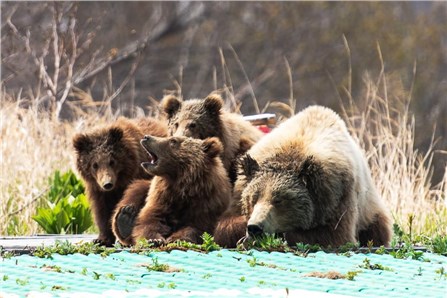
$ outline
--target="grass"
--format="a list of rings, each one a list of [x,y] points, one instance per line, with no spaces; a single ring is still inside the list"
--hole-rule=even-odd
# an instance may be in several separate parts
[[[79,119],[71,123],[52,119],[38,108],[33,105],[23,108],[30,103],[25,99],[19,97],[14,99],[3,91],[0,103],[0,130],[1,134],[0,155],[1,172],[0,183],[0,215],[3,220],[0,223],[0,235],[28,235],[42,232],[32,218],[36,212],[36,208],[46,206],[43,201],[43,197],[49,190],[48,178],[58,170],[64,172],[70,169],[74,169],[74,154],[72,147],[71,139],[76,132],[91,126],[105,123],[109,120],[95,115]]]
[[[421,153],[415,147],[414,143],[415,119],[409,111],[411,100],[411,88],[407,93],[395,77],[388,77],[382,72],[376,81],[369,78],[365,78],[365,90],[361,99],[355,99],[350,96],[348,104],[344,105],[344,117],[351,133],[365,151],[374,181],[380,194],[392,212],[395,221],[410,237],[411,242],[417,242],[417,237],[426,237],[430,238],[436,235],[447,236],[447,165],[441,183],[435,186],[431,185],[435,141],[432,142],[427,152]]]

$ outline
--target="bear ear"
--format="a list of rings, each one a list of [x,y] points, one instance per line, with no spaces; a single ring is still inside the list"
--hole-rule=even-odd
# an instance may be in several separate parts
[[[204,140],[202,146],[204,152],[211,158],[213,158],[221,154],[223,150],[223,146],[219,139],[216,137],[212,137]]]
[[[303,162],[301,166],[300,175],[301,178],[305,184],[305,185],[311,187],[309,188],[314,188],[316,181],[319,177],[320,176],[321,168],[319,164],[315,159],[313,156],[308,156]]]
[[[240,166],[242,170],[242,174],[246,176],[248,181],[252,179],[257,171],[259,171],[260,168],[258,162],[254,159],[248,154],[245,154],[239,161]]]
[[[168,117],[168,119],[172,118],[178,111],[180,108],[182,104],[181,100],[175,96],[171,94],[164,97],[161,101],[161,106],[162,110]]]
[[[209,94],[204,100],[203,106],[206,112],[211,113],[209,114],[215,115],[219,114],[221,109],[222,108],[224,103],[223,100],[220,95],[216,94]]]
[[[113,127],[109,130],[107,138],[107,144],[109,145],[113,145],[119,142],[123,137],[124,132],[123,131],[121,128],[117,127]]]
[[[93,146],[93,142],[91,141],[90,137],[84,134],[78,134],[73,137],[73,146],[78,153],[91,151]]]

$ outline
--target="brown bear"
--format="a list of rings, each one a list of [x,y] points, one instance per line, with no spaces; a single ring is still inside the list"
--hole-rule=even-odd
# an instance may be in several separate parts
[[[294,245],[298,242],[336,247],[349,242],[354,243],[360,240],[360,245],[367,245],[370,240],[375,246],[388,245],[391,237],[391,218],[372,181],[370,171],[360,148],[349,134],[345,124],[335,112],[327,108],[319,106],[311,106],[281,124],[252,147],[241,160],[241,171],[235,186],[235,195],[240,194],[240,201],[243,215],[224,218],[215,230],[215,242],[228,247],[234,247],[238,239],[245,235],[249,238],[255,237],[263,233],[283,234],[287,242]]]
[[[214,137],[203,140],[186,137],[177,137],[159,138],[151,136],[145,136],[141,143],[149,155],[147,162],[142,163],[142,167],[150,174],[155,176],[151,182],[145,204],[138,215],[130,239],[124,244],[133,244],[139,239],[144,238],[158,244],[182,240],[201,244],[201,237],[204,232],[212,233],[219,217],[229,205],[232,187],[220,157],[223,148],[219,139]]]
[[[140,163],[147,159],[147,154],[140,145],[140,140],[147,134],[162,136],[167,136],[167,126],[162,122],[152,118],[130,119],[120,117],[113,123],[104,127],[98,128],[86,133],[80,133],[74,136],[73,143],[76,154],[76,167],[86,185],[86,191],[89,199],[96,224],[99,230],[99,235],[95,242],[109,246],[116,242],[111,227],[111,215],[117,203],[121,199],[126,188],[134,179],[141,178],[150,179],[150,175],[140,167]]]
[[[204,139],[208,137],[215,137],[219,138],[223,145],[222,160],[225,168],[229,174],[230,180],[234,182],[237,175],[235,167],[237,156],[245,152],[264,135],[260,130],[243,119],[242,115],[234,113],[227,112],[223,110],[224,100],[218,95],[212,93],[204,99],[194,99],[183,101],[173,95],[165,96],[161,101],[161,107],[167,119],[169,135],[174,136],[186,136],[200,139]]]

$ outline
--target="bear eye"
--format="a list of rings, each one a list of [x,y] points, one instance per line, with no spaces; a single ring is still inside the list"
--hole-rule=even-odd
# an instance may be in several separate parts
[[[114,166],[115,165],[115,161],[114,160],[110,160],[109,164],[110,166]]]
[[[98,169],[98,164],[95,162],[93,165],[93,169],[96,170]]]
[[[285,200],[281,200],[283,199],[276,197],[278,198],[274,198],[272,201],[272,204],[275,205],[279,205]]]
[[[190,123],[189,126],[189,128],[193,129],[196,128],[196,123]]]
[[[170,145],[173,146],[177,145],[177,140],[173,139],[170,139],[169,142]]]

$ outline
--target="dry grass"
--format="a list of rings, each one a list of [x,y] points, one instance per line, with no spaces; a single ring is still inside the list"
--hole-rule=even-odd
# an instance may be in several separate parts
[[[447,235],[447,171],[444,175],[443,182],[436,186],[430,184],[432,167],[433,147],[423,155],[414,148],[414,119],[409,112],[410,92],[405,92],[399,80],[386,78],[383,72],[375,82],[368,77],[365,81],[365,91],[358,100],[350,97],[349,103],[345,105],[343,115],[352,134],[365,150],[372,174],[380,193],[392,211],[395,220],[405,231],[429,236],[438,235]],[[21,108],[25,101],[19,98],[13,99],[3,92],[0,105],[1,120],[0,124],[1,140],[0,218],[5,219],[0,222],[0,234],[19,235],[41,232],[31,217],[41,202],[41,194],[47,189],[48,178],[57,170],[64,171],[74,167],[74,155],[70,145],[73,134],[88,127],[105,123],[116,116],[106,112],[107,116],[101,117],[96,113],[81,114],[76,121],[70,123],[53,120],[35,107]]]
[[[48,178],[57,170],[65,171],[73,167],[74,156],[72,148],[71,139],[75,132],[82,129],[92,123],[99,123],[106,121],[95,116],[88,119],[80,119],[73,123],[68,123],[50,119],[48,115],[35,107],[21,108],[27,101],[20,99],[12,100],[8,95],[3,93],[1,98],[0,111],[1,152],[0,157],[1,170],[0,187],[0,196],[1,200],[0,209],[0,235],[14,235],[33,234],[39,231],[37,225],[31,218],[36,212],[36,208],[41,202],[41,197],[48,187]]]
[[[371,169],[372,175],[380,193],[392,211],[395,221],[404,231],[413,235],[422,234],[429,237],[436,235],[447,235],[447,171],[444,172],[443,180],[438,186],[431,186],[431,180],[433,168],[434,140],[426,153],[419,153],[414,146],[415,118],[409,112],[409,106],[411,99],[411,90],[406,93],[399,79],[394,76],[387,77],[383,72],[375,82],[369,78],[365,79],[365,90],[360,100],[354,100],[351,96],[349,104],[345,105],[344,116],[351,133],[365,151]]]

